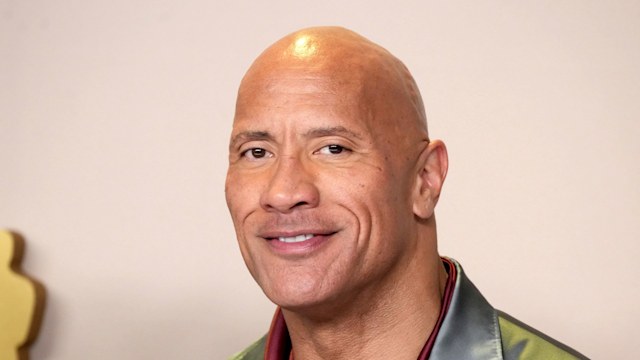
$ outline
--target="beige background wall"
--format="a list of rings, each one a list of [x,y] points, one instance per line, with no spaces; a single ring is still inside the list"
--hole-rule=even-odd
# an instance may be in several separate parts
[[[492,303],[597,359],[635,359],[640,293],[640,189],[640,1],[465,1],[461,2],[315,1],[37,1],[0,0],[0,226],[20,231],[28,241],[24,270],[43,281],[49,292],[42,332],[32,350],[33,360],[128,359],[223,359],[267,331],[273,309],[243,267],[223,197],[227,141],[237,85],[246,67],[266,45],[297,28],[321,24],[345,25],[382,44],[406,62],[423,91],[433,137],[444,139],[450,150],[451,170],[438,211],[441,251],[460,260],[473,280]]]

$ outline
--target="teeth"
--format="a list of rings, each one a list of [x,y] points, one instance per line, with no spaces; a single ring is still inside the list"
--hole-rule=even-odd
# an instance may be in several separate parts
[[[307,240],[308,240],[313,237],[313,234],[302,234],[304,235],[299,235],[291,237],[278,237],[278,240],[282,242],[289,243],[301,242]]]

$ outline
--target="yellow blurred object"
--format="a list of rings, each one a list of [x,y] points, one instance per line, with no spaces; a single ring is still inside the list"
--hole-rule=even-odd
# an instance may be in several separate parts
[[[35,281],[24,275],[19,273],[19,265],[24,247],[24,242],[19,236],[7,231],[0,231],[0,360],[22,360],[27,359],[27,346],[34,339],[39,327],[43,303],[44,288]]]

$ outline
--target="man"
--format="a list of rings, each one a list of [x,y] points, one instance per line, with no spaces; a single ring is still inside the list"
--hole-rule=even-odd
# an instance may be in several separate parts
[[[459,264],[438,255],[434,211],[447,172],[448,160],[444,143],[429,139],[424,108],[416,83],[402,63],[383,48],[346,29],[329,27],[300,30],[276,42],[257,58],[240,84],[231,139],[226,196],[245,264],[268,298],[279,306],[268,334],[234,358],[239,359],[518,359],[523,358],[572,359],[582,356],[493,309],[465,276]]]

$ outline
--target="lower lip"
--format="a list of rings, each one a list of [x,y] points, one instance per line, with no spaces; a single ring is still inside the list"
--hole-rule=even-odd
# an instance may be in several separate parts
[[[316,235],[309,239],[298,242],[283,242],[277,239],[266,240],[271,249],[275,252],[284,255],[307,255],[313,252],[326,243],[327,243],[331,235]]]

